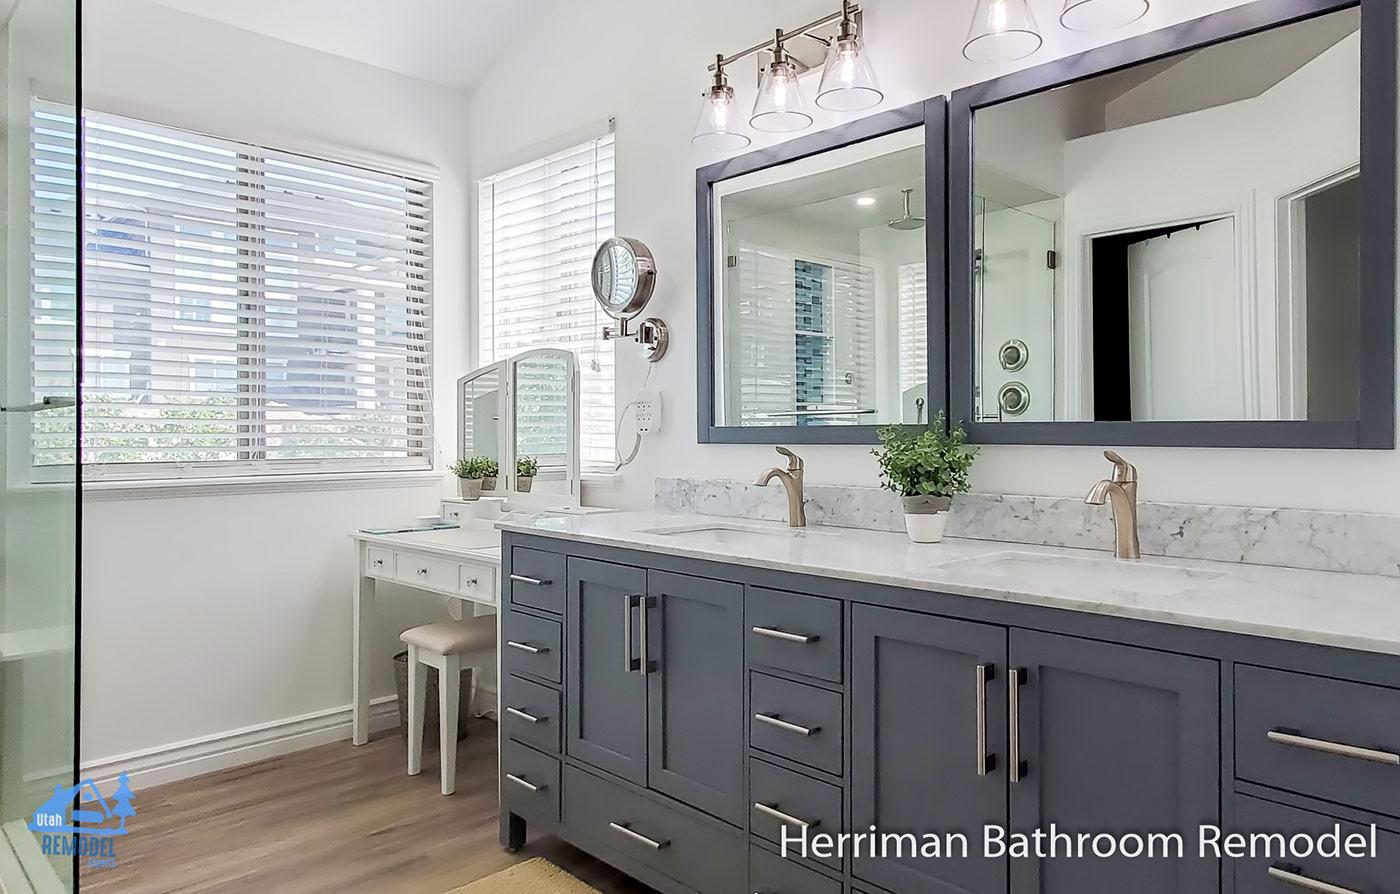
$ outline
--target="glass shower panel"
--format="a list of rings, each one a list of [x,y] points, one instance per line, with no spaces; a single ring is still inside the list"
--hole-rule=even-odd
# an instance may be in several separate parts
[[[978,421],[1012,420],[1041,421],[1054,419],[1056,368],[1055,314],[1057,262],[1055,221],[978,196],[975,201],[975,291],[977,332],[976,409]]]
[[[2,92],[6,129],[1,145],[4,249],[0,330],[5,348],[0,379],[0,463],[5,477],[0,495],[0,891],[73,891],[73,858],[53,854],[55,839],[71,838],[36,831],[36,812],[47,803],[71,806],[76,770],[76,622],[78,519],[77,433],[78,317],[77,11],[73,0],[20,0],[3,28]]]

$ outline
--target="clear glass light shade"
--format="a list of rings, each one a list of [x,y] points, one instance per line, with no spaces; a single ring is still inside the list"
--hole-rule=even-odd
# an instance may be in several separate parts
[[[751,142],[749,137],[736,129],[742,126],[742,121],[735,106],[734,90],[727,86],[713,86],[703,94],[699,116],[691,144],[705,152],[735,151],[747,147]]]
[[[976,63],[995,63],[1022,59],[1037,51],[1042,46],[1042,39],[1026,0],[978,0],[974,18],[963,53],[966,58]]]
[[[1105,30],[1124,26],[1141,18],[1149,11],[1149,0],[1067,0],[1059,21],[1066,29],[1077,31]]]
[[[805,104],[799,88],[796,70],[789,61],[771,64],[764,72],[750,123],[753,128],[766,132],[793,132],[808,128],[813,122],[812,116],[805,111]]]
[[[885,95],[879,88],[872,66],[859,38],[849,37],[833,41],[828,51],[815,102],[821,108],[836,111],[856,111],[873,107],[881,103]]]

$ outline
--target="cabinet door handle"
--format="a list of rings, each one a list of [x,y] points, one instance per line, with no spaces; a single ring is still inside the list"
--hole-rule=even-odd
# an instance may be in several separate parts
[[[537,793],[544,790],[547,786],[534,784],[529,782],[523,778],[512,774],[508,773],[504,775],[506,779],[532,793]]]
[[[550,650],[546,647],[537,647],[529,644],[516,641],[507,641],[506,645],[511,648],[530,654],[544,654]]]
[[[504,710],[509,714],[525,721],[531,724],[538,724],[544,722],[547,718],[534,715],[522,710],[509,706]]]
[[[1019,697],[1020,687],[1024,682],[1025,668],[1011,668],[1008,674],[1008,702],[1009,748],[1008,754],[1009,778],[1012,783],[1020,782],[1025,777],[1025,769],[1021,759],[1020,744],[1020,701]]]
[[[1269,730],[1266,735],[1269,740],[1278,743],[1345,757],[1370,761],[1393,766],[1400,766],[1400,754],[1391,752],[1313,738],[1282,730]]]
[[[776,714],[755,713],[753,716],[754,720],[776,728],[803,736],[810,736],[819,731],[821,727],[805,727],[782,719]]]
[[[513,573],[509,576],[511,581],[537,586],[547,586],[553,582],[548,579],[541,579],[519,574]]]
[[[1268,876],[1303,889],[1321,894],[1360,894],[1357,891],[1307,877],[1297,872],[1276,866],[1271,866],[1267,868]]]
[[[978,776],[985,776],[992,770],[994,762],[987,749],[987,684],[994,676],[994,664],[977,664],[975,671],[975,706],[976,772]]]
[[[804,830],[815,828],[819,825],[820,820],[806,821],[784,812],[773,806],[756,801],[753,808],[785,825],[795,826]]]
[[[649,675],[655,668],[654,664],[649,657],[649,615],[650,609],[655,602],[655,598],[648,595],[638,596],[640,620],[639,630],[640,652],[639,668],[642,675]]]
[[[815,643],[821,638],[816,635],[809,635],[797,634],[769,627],[753,626],[751,629],[754,634],[765,637],[782,641],[803,644]]]
[[[640,664],[638,660],[634,655],[632,644],[632,613],[636,604],[642,597],[636,594],[627,594],[624,598],[624,608],[623,629],[625,672],[629,673],[639,670]]]
[[[654,850],[659,850],[668,846],[670,842],[666,840],[658,841],[634,831],[626,825],[610,821],[609,828],[625,836],[631,840]]]

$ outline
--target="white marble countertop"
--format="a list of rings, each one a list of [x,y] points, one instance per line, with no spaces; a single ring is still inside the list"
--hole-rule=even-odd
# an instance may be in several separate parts
[[[1119,563],[1110,552],[1033,546],[991,541],[949,539],[939,544],[913,544],[903,534],[819,527],[792,530],[777,523],[690,514],[644,511],[580,517],[545,515],[507,519],[496,524],[502,530],[760,568],[887,585],[1400,655],[1400,578],[1157,557]],[[659,533],[656,529],[719,527],[721,532],[695,535]]]

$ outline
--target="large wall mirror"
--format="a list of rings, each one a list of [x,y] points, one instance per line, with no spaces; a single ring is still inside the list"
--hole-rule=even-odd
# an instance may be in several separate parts
[[[700,172],[701,318],[701,441],[873,442],[875,428],[889,424],[927,425],[943,404],[943,298],[940,251],[930,262],[929,243],[943,243],[943,105],[941,101],[878,115],[854,125],[734,159]],[[938,165],[931,186],[928,175],[931,146]],[[930,364],[931,335],[939,345]]]
[[[968,422],[973,441],[1025,443],[1123,443],[1208,446],[1385,447],[1394,446],[1395,172],[1395,9],[1392,1],[1265,0],[961,91],[953,97],[952,203],[950,221],[954,414]]]

